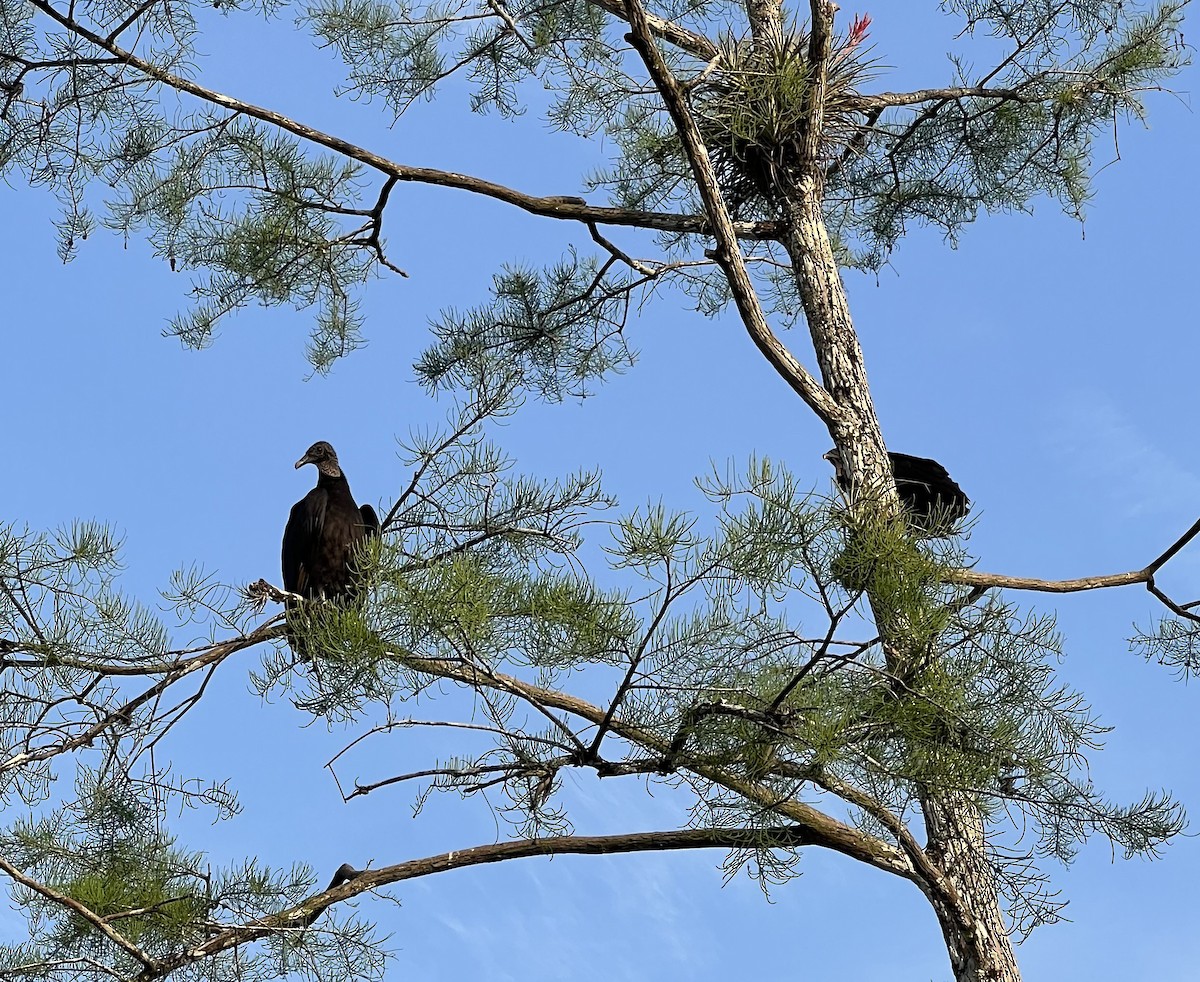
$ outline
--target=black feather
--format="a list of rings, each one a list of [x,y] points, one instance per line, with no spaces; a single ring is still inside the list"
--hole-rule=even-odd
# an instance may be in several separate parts
[[[325,889],[327,891],[335,888],[344,883],[363,875],[366,871],[357,869],[345,862],[338,868],[329,884]],[[326,908],[321,907],[308,914],[301,922],[304,927],[311,926]]]

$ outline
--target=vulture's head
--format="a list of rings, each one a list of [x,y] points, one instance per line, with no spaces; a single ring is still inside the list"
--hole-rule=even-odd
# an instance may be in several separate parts
[[[320,473],[333,477],[341,476],[337,455],[332,446],[327,441],[317,441],[306,452],[295,464],[296,469],[310,463],[315,465]]]
[[[843,459],[838,448],[833,448],[823,455],[823,459],[827,460],[833,467],[835,471],[835,476],[839,484],[846,480],[846,476]]]

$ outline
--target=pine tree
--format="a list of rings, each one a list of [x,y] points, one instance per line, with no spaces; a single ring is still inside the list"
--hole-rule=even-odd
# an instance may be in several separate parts
[[[406,111],[455,79],[471,86],[472,108],[513,117],[536,107],[556,129],[616,148],[608,167],[586,178],[588,196],[538,196],[476,176],[413,166],[287,115],[209,88],[194,66],[204,36],[251,14],[234,3],[0,1],[0,163],[7,177],[49,187],[61,202],[60,255],[69,259],[98,225],[149,239],[159,257],[194,277],[191,303],[171,328],[189,346],[209,345],[222,318],[251,303],[315,310],[308,354],[316,371],[331,371],[369,332],[358,303],[372,276],[404,273],[387,245],[397,188],[412,182],[482,196],[557,223],[586,227],[596,248],[542,268],[504,265],[485,304],[441,310],[416,370],[420,383],[453,404],[446,427],[409,442],[409,480],[383,517],[383,538],[358,557],[372,588],[363,606],[307,609],[303,658],[284,645],[282,617],[261,612],[286,598],[265,582],[240,595],[198,572],[179,573],[169,593],[181,620],[207,618],[212,637],[200,647],[182,645],[156,612],[118,592],[119,542],[96,524],[41,535],[13,525],[0,530],[0,653],[5,679],[4,799],[32,810],[0,834],[0,866],[29,917],[29,942],[0,949],[5,977],[252,978],[303,972],[319,978],[380,977],[385,948],[370,924],[330,906],[360,893],[442,870],[532,855],[725,847],[729,871],[747,868],[765,884],[791,877],[803,848],[820,846],[915,884],[939,920],[956,980],[1019,979],[1012,938],[1058,918],[1061,905],[1041,866],[1002,847],[1011,825],[1037,837],[1037,855],[1069,862],[1082,839],[1102,834],[1129,856],[1152,853],[1183,830],[1182,808],[1166,793],[1116,805],[1091,785],[1086,758],[1102,728],[1081,696],[1058,682],[1051,665],[1061,646],[1051,617],[1026,611],[1002,592],[1146,584],[1168,611],[1140,640],[1146,652],[1190,672],[1198,615],[1157,589],[1155,573],[1195,536],[1200,523],[1140,572],[1076,581],[1028,581],[977,572],[960,536],[929,537],[904,519],[842,278],[848,270],[878,271],[913,227],[930,223],[952,238],[982,213],[1022,209],[1047,196],[1078,216],[1090,196],[1095,144],[1183,65],[1182,3],[960,1],[942,4],[963,37],[990,36],[988,69],[961,55],[949,84],[884,92],[868,15],[846,18],[827,0],[793,11],[771,1],[648,6],[640,0],[487,1],[476,6],[330,0],[259,6],[266,15],[289,13],[345,63],[346,95],[377,100],[401,132]],[[170,805],[200,802],[226,817],[239,808],[234,789],[173,778],[151,753],[237,651],[266,648],[254,684],[318,717],[385,727],[459,726],[465,737],[456,756],[354,788],[349,797],[394,784],[496,798],[513,831],[509,841],[340,875],[318,896],[313,871],[246,865],[216,872],[167,832]],[[732,308],[754,345],[839,449],[850,490],[843,502],[815,497],[788,468],[764,459],[701,480],[709,514],[649,506],[619,514],[595,472],[550,479],[518,475],[487,429],[532,397],[552,403],[584,395],[633,364],[632,316],[670,289],[710,316]],[[573,768],[667,785],[691,805],[693,826],[655,833],[576,836],[560,788]],[[390,707],[420,693],[446,707],[432,718],[395,720]],[[793,354],[776,328],[804,324],[812,349]],[[75,791],[62,790],[55,764],[74,766]]]

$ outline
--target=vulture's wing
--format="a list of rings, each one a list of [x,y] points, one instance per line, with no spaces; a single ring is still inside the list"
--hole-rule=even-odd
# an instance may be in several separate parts
[[[324,526],[328,495],[324,489],[317,487],[292,507],[285,530],[282,545],[282,567],[284,586],[286,591],[304,594],[308,586],[308,572],[306,568],[319,545]]]
[[[359,510],[362,517],[362,524],[367,537],[378,535],[381,527],[379,519],[375,510],[370,504],[363,504]]]
[[[897,477],[925,483],[953,482],[944,466],[934,459],[899,453],[890,453],[893,470]]]
[[[904,477],[896,475],[895,480],[899,494],[903,497],[906,488],[914,489],[918,489],[924,493],[932,495],[936,493],[937,489],[934,484],[927,480],[923,480],[911,477]]]

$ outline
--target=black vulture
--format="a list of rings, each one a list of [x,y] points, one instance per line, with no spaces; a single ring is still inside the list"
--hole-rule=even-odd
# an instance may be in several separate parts
[[[344,883],[363,875],[366,871],[357,869],[345,862],[338,868],[329,884],[325,889],[327,891],[335,888]],[[308,914],[301,922],[304,927],[311,926],[326,908],[322,907]]]
[[[970,500],[941,464],[932,459],[897,453],[889,453],[891,466],[899,497],[906,511],[909,524],[919,531],[937,536],[946,535],[952,526],[968,514],[970,507]],[[850,483],[839,451],[835,447],[823,456],[834,466],[836,482],[844,493],[850,492]]]
[[[365,870],[358,870],[346,862],[338,868],[326,890],[332,889],[346,882],[364,874]]]
[[[323,440],[311,446],[295,467],[311,463],[318,468],[318,484],[292,508],[284,533],[282,545],[283,589],[310,599],[349,601],[357,600],[360,585],[353,564],[356,547],[364,540],[379,534],[380,524],[375,511],[370,504],[357,505],[333,447]]]

